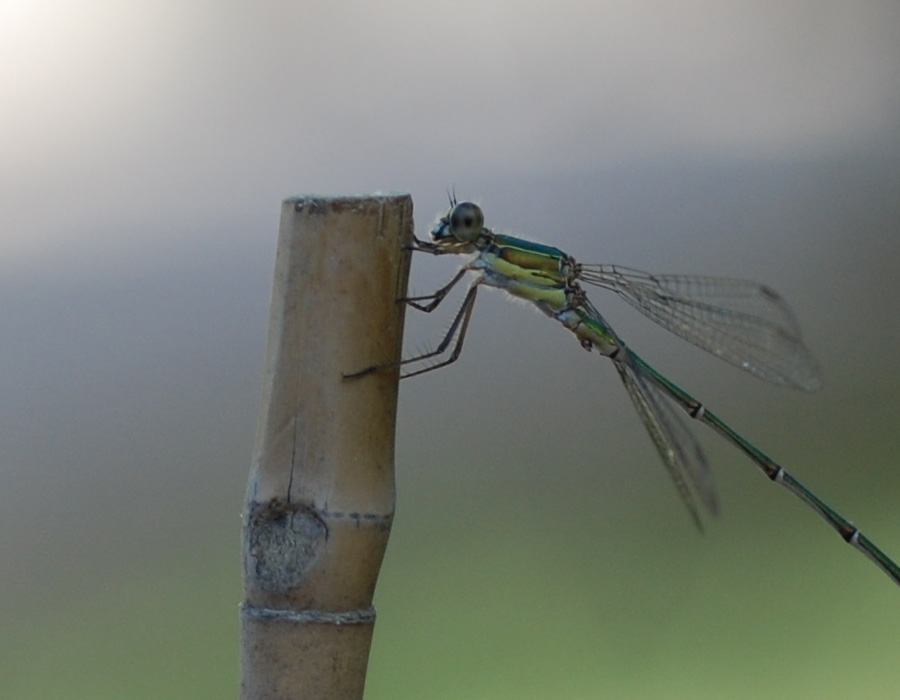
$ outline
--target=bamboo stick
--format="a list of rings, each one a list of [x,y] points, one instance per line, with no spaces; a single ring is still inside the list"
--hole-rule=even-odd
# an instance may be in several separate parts
[[[284,201],[275,268],[258,428],[244,512],[243,545],[245,599],[241,608],[241,700],[361,699],[375,616],[371,601],[394,515],[394,439],[398,382],[397,371],[382,371],[349,381],[341,375],[373,364],[399,361],[404,305],[395,302],[406,295],[409,255],[402,249],[412,238],[412,200],[407,194],[340,198],[306,197]]]

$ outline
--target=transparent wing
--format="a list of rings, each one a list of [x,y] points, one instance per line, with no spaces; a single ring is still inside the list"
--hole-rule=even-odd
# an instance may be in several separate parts
[[[701,501],[714,516],[718,511],[718,504],[710,469],[699,443],[678,415],[674,407],[662,391],[642,373],[639,367],[630,362],[625,358],[614,363],[630,397],[664,464],[671,477],[682,500],[689,511],[696,525],[702,530],[702,525],[692,492],[688,485],[692,485]]]
[[[699,276],[655,275],[615,265],[582,265],[580,277],[584,282],[614,291],[639,311],[663,327],[727,362],[768,381],[809,390],[821,387],[821,373],[817,363],[803,342],[798,323],[783,298],[769,287],[745,280]]]

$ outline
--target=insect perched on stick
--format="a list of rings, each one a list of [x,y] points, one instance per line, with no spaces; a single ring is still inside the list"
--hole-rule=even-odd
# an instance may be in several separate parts
[[[718,507],[708,464],[701,448],[676,409],[707,425],[748,456],[772,481],[786,488],[832,526],[846,542],[860,551],[900,586],[900,567],[846,519],[692,396],[657,371],[625,344],[590,301],[582,284],[609,289],[656,323],[719,358],[767,381],[811,391],[821,387],[820,369],[801,339],[799,326],[784,300],[773,289],[750,281],[706,276],[654,275],[617,265],[583,264],[557,248],[494,232],[485,226],[482,209],[474,203],[451,201],[451,209],[431,228],[431,241],[415,240],[413,250],[438,255],[455,254],[472,256],[452,279],[433,294],[406,298],[402,301],[419,310],[431,313],[469,272],[474,277],[445,337],[434,350],[402,361],[403,367],[434,361],[400,376],[411,377],[452,364],[460,355],[480,285],[498,288],[517,298],[527,301],[571,331],[585,350],[595,350],[612,361],[679,494],[699,528],[701,522],[697,499],[714,515]],[[397,365],[377,365],[344,376],[351,378]]]

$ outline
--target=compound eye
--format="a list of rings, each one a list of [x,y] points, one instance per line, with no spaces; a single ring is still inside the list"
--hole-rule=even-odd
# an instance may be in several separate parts
[[[456,205],[452,208],[448,216],[451,236],[457,240],[463,242],[473,242],[482,231],[484,226],[484,216],[480,207],[472,202],[464,202]]]

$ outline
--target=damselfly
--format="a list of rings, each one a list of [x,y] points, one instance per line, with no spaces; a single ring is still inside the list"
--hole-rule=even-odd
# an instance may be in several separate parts
[[[431,242],[415,239],[414,250],[436,255],[457,254],[472,256],[449,282],[432,294],[402,300],[419,311],[432,312],[468,272],[475,275],[446,335],[434,350],[402,361],[403,366],[433,361],[400,377],[410,377],[446,366],[459,357],[480,285],[495,287],[531,303],[572,332],[585,350],[596,350],[613,363],[678,492],[698,527],[701,521],[696,498],[713,514],[719,510],[708,464],[700,445],[676,412],[678,407],[691,418],[706,424],[747,455],[773,482],[782,485],[829,523],[845,541],[863,553],[895,582],[900,585],[900,567],[851,523],[692,396],[665,377],[626,346],[587,297],[582,283],[611,290],[658,324],[721,359],[763,379],[784,385],[813,391],[821,385],[819,368],[802,340],[798,324],[783,299],[774,290],[754,282],[725,278],[650,274],[615,265],[583,264],[556,248],[493,232],[485,226],[482,208],[471,202],[451,203],[451,209],[431,228]],[[354,377],[395,365],[379,365],[345,376]],[[437,360],[454,344],[446,359]]]

